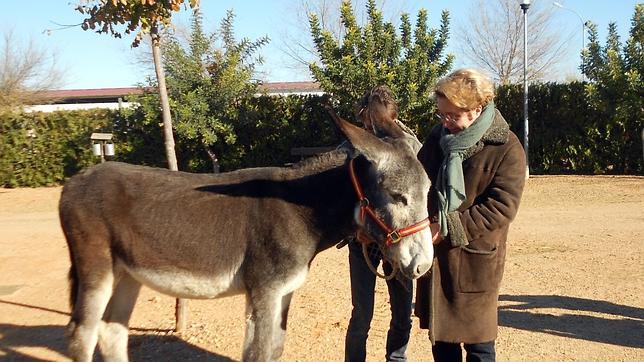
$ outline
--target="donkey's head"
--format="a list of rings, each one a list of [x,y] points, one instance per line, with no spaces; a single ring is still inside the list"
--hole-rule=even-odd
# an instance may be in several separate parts
[[[334,120],[352,145],[351,165],[349,169],[354,169],[354,186],[356,190],[356,200],[362,199],[356,207],[356,220],[362,232],[378,243],[385,257],[393,266],[399,268],[408,278],[416,278],[422,275],[432,266],[433,252],[431,233],[428,227],[427,198],[430,182],[421,164],[417,159],[413,140],[394,123],[379,129],[385,137],[381,138],[338,117],[333,111],[329,110]]]

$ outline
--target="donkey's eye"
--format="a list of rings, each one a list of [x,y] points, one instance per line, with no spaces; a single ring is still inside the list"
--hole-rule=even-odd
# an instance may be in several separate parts
[[[397,193],[392,193],[391,196],[393,200],[397,203],[402,203],[400,204],[406,205],[408,204],[408,200],[407,199],[404,195]]]

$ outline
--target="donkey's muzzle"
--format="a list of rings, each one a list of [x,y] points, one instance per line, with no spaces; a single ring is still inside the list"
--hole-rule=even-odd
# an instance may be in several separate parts
[[[413,278],[416,278],[420,277],[429,271],[432,265],[431,263],[425,263],[417,265],[415,269]]]
[[[430,269],[432,265],[431,263],[419,263],[417,264],[412,264],[405,268],[401,268],[401,270],[406,277],[410,279],[416,279],[422,276],[427,273]]]

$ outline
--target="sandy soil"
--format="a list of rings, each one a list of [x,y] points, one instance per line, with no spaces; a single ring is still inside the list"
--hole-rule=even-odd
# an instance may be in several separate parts
[[[538,177],[529,179],[519,214],[511,230],[506,272],[500,299],[500,327],[497,347],[498,361],[644,361],[644,177]],[[64,329],[69,317],[67,275],[69,264],[68,251],[59,225],[56,211],[60,188],[0,189],[0,360],[67,360]],[[181,334],[174,333],[174,299],[143,288],[132,319],[129,345],[131,359],[137,361],[239,360],[243,335],[243,297],[231,297],[217,300],[189,302],[189,327]],[[283,361],[340,361],[343,355],[343,342],[350,311],[347,250],[334,248],[320,254],[315,260],[305,285],[295,293]],[[368,347],[368,361],[382,361],[389,314],[385,286],[380,280],[377,286],[377,305]],[[432,354],[425,331],[418,329],[415,319],[409,350],[409,361],[430,361]]]

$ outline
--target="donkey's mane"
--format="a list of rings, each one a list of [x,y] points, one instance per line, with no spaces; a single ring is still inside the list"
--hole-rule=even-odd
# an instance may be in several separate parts
[[[293,165],[292,168],[297,174],[307,174],[321,171],[344,164],[348,156],[348,150],[344,148],[334,150],[313,156],[303,160]]]
[[[347,149],[339,149],[313,156],[297,163],[290,167],[261,167],[241,169],[219,174],[204,174],[204,181],[210,184],[235,184],[255,180],[292,180],[318,173],[343,165],[347,158]],[[194,177],[194,174],[190,176]]]

